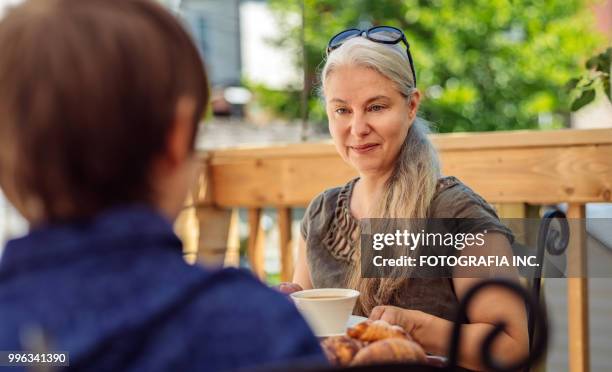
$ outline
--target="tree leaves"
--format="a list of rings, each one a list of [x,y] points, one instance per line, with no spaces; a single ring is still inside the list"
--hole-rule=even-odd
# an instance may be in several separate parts
[[[587,69],[594,69],[597,71],[604,73],[610,73],[611,62],[612,58],[612,46],[605,51],[589,59],[585,64]]]
[[[612,58],[612,46],[603,52],[596,55],[588,59],[584,66],[589,70],[584,72],[582,77],[571,79],[565,86],[574,96],[579,95],[573,101],[570,107],[572,111],[577,111],[594,100],[599,89],[603,90],[606,96],[612,101],[612,93],[610,90],[610,70]]]
[[[583,91],[581,95],[577,99],[572,102],[571,109],[572,111],[576,111],[580,109],[594,100],[596,94],[595,89],[588,89],[590,90]]]
[[[580,82],[582,80],[579,78],[572,78],[567,82],[565,86],[567,90],[572,90],[576,88]]]
[[[524,1],[494,0],[304,0],[305,30],[308,76],[316,76],[322,67],[326,44],[332,35],[347,28],[366,27],[370,24],[386,24],[403,28],[410,43],[421,92],[427,92],[430,87],[436,87],[434,95],[426,95],[420,107],[420,114],[439,128],[440,132],[503,130],[537,128],[540,114],[553,114],[554,126],[563,126],[572,102],[572,92],[581,99],[577,104],[587,101],[591,93],[587,93],[584,98],[578,89],[588,90],[582,77],[566,81],[580,74],[580,65],[602,42],[592,30],[591,20],[592,14],[585,0]],[[313,110],[321,104],[313,88],[310,100],[310,120],[325,126],[326,118],[323,108]],[[290,10],[299,0],[268,0],[277,9]],[[297,44],[299,33],[292,29],[282,29],[279,35]],[[591,62],[595,69],[606,65],[598,59]],[[279,20],[286,18],[286,13],[277,12]],[[543,95],[547,97],[545,106],[541,102]],[[297,105],[300,101],[282,100]]]

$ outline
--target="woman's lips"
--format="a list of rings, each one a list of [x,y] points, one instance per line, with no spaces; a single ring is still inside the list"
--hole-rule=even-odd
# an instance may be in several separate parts
[[[349,146],[350,149],[359,154],[364,154],[372,151],[378,147],[379,145],[375,143],[368,143],[368,144],[353,146]]]

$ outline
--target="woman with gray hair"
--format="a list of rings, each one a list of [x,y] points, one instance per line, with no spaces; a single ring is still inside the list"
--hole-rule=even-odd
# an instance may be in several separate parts
[[[487,247],[495,247],[496,254],[510,255],[513,235],[499,220],[493,208],[456,177],[442,177],[436,151],[427,136],[429,126],[416,116],[422,96],[416,86],[416,76],[407,41],[402,31],[393,27],[379,26],[365,31],[354,29],[343,31],[332,38],[327,49],[327,59],[321,74],[321,85],[329,121],[329,129],[339,156],[359,173],[359,177],[342,186],[324,191],[312,200],[302,221],[298,260],[293,283],[281,285],[280,290],[287,292],[303,289],[329,287],[350,287],[362,292],[354,313],[401,325],[430,354],[446,355],[456,306],[466,291],[480,280],[455,272],[452,276],[410,277],[402,275],[369,279],[362,274],[359,220],[370,218],[411,221],[430,219],[453,219],[453,233],[484,233],[484,246],[467,246],[457,254],[482,255]],[[476,298],[469,310],[463,332],[459,364],[468,369],[481,369],[480,346],[497,321],[502,320],[508,325],[492,348],[499,361],[513,361],[523,357],[528,351],[527,323],[524,304],[504,289],[489,289]],[[518,273],[511,270],[503,274],[516,278]]]

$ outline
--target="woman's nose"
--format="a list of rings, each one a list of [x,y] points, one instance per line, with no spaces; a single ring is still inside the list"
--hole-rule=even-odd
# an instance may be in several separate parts
[[[371,128],[366,119],[365,115],[355,114],[351,123],[351,134],[357,137],[361,137],[365,136],[371,132]]]

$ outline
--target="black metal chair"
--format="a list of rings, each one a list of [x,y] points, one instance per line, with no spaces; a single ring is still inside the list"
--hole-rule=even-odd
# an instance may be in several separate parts
[[[542,306],[541,290],[542,288],[542,274],[544,270],[546,253],[553,256],[559,256],[566,252],[569,242],[569,237],[570,233],[569,226],[565,213],[555,208],[555,209],[546,212],[542,218],[538,233],[536,252],[536,259],[537,265],[532,275],[530,288],[534,299]],[[528,332],[530,343],[530,347],[534,337],[535,325],[538,320],[539,312],[528,311]],[[558,220],[558,230],[552,222],[555,220]]]
[[[533,274],[531,288],[533,295],[539,302],[541,299],[542,273],[544,269],[545,259],[546,253],[554,256],[558,256],[562,254],[566,251],[569,241],[569,227],[565,213],[557,209],[555,209],[545,213],[542,219],[538,234],[536,258],[538,264]],[[534,325],[536,319],[534,313],[529,313],[529,338],[533,339]],[[560,230],[555,229],[552,223],[555,219],[558,220]]]

